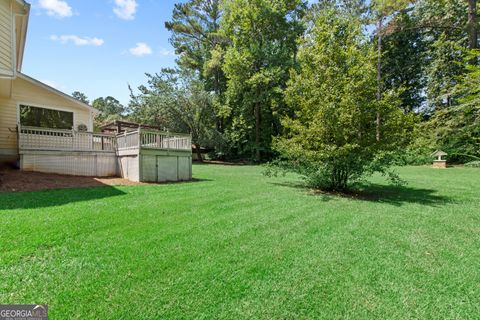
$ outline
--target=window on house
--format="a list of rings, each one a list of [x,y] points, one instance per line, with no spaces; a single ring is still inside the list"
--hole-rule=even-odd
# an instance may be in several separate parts
[[[41,127],[45,128],[64,129],[73,129],[73,112],[62,111],[25,105],[20,105],[20,124],[23,126]]]

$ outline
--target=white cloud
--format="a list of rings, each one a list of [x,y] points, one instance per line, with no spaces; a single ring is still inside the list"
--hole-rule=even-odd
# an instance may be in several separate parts
[[[150,55],[154,52],[152,50],[147,44],[143,42],[138,42],[135,47],[129,49],[130,54],[134,55],[135,56],[142,57],[140,56]]]
[[[96,37],[90,38],[92,37],[82,37],[75,35],[61,35],[59,36],[55,35],[51,35],[50,38],[53,41],[58,41],[63,44],[65,44],[71,42],[75,44],[77,46],[84,46],[88,45],[95,46],[100,46],[104,44],[104,40]]]
[[[68,4],[66,1],[60,0],[39,0],[39,7],[46,10],[48,15],[53,16],[60,18],[69,17],[73,15],[72,9]]]
[[[134,0],[115,0],[115,7],[113,8],[113,12],[121,19],[128,20],[132,20],[135,18],[135,14],[138,6],[138,3]]]

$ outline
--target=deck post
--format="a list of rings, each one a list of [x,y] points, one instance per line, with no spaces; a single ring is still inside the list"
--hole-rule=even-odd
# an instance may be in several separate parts
[[[139,150],[141,149],[142,145],[141,140],[142,142],[141,135],[141,127],[139,127],[138,130],[138,146]]]
[[[23,138],[21,132],[21,125],[19,122],[17,125],[17,150],[19,155],[20,151],[20,150],[23,143]]]
[[[75,131],[73,127],[72,128],[72,149],[75,149]]]
[[[171,138],[169,130],[167,130],[167,150],[168,154],[170,150],[170,146]]]
[[[139,125],[138,132],[138,160],[137,158],[138,166],[138,177],[139,181],[142,181],[143,179],[143,172],[142,168],[143,164],[142,147],[142,135],[141,128]]]

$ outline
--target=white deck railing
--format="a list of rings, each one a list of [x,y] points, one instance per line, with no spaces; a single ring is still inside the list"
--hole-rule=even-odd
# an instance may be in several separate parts
[[[66,151],[95,151],[116,152],[116,138],[112,135],[87,132],[80,132],[72,130],[52,129],[47,128],[27,127],[23,126],[19,128],[19,148],[25,150],[43,150]]]
[[[176,150],[191,151],[191,136],[189,135],[166,132],[158,131],[146,131],[141,129],[139,130],[117,135],[117,139],[118,151],[141,148],[165,150]]]
[[[137,131],[133,131],[131,132],[126,132],[123,134],[118,134],[116,137],[118,150],[126,150],[137,149],[139,146],[139,132]]]
[[[54,129],[23,126],[19,128],[19,146],[20,150],[37,150],[60,151],[100,151],[111,152],[138,149],[141,148],[165,150],[170,150],[191,151],[191,136],[189,135],[157,131],[145,131],[141,129],[134,131],[116,135],[86,132],[81,132],[70,130]]]

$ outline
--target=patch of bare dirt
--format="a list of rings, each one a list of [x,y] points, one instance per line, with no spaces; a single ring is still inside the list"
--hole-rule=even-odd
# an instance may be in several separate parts
[[[125,186],[144,185],[145,183],[134,182],[117,177],[112,177],[100,178],[62,175],[46,173],[32,172],[26,172],[8,168],[6,169],[0,169],[0,192],[15,192],[32,191],[50,189],[73,188],[104,186]]]

